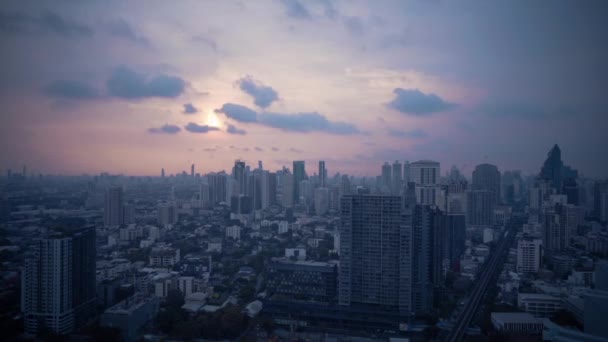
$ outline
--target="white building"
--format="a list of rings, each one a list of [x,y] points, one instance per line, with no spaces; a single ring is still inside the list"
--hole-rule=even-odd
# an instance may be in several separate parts
[[[225,232],[226,238],[231,238],[235,240],[240,240],[241,236],[241,227],[235,225],[233,226],[226,227]]]
[[[437,205],[438,201],[440,187],[439,187],[438,183],[440,176],[440,162],[425,160],[410,163],[410,181],[415,183],[416,200],[418,204],[427,205]]]
[[[549,317],[554,313],[562,309],[563,305],[562,300],[558,297],[546,294],[530,293],[519,293],[517,301],[518,303],[518,307],[524,311],[529,313],[536,317]]]
[[[517,272],[526,273],[537,273],[540,267],[542,259],[542,239],[524,238],[518,240],[517,251],[517,264],[516,268]]]

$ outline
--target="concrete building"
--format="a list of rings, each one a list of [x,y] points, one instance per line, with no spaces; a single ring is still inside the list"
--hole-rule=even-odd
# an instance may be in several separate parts
[[[157,313],[159,308],[159,298],[152,296],[146,296],[142,294],[137,294],[132,297],[130,297],[106,310],[101,316],[100,321],[100,325],[104,327],[110,327],[120,329],[122,336],[125,341],[135,341],[139,337],[141,328],[145,326],[147,322],[153,320]]]
[[[415,182],[415,188],[417,203],[423,205],[438,205],[439,188],[438,184],[440,176],[440,163],[434,161],[422,160],[410,164],[410,182]]]
[[[494,202],[495,195],[487,190],[470,190],[466,192],[467,198],[466,211],[467,215],[467,224],[470,226],[488,226],[492,225]]]
[[[95,229],[91,228],[81,228],[83,229],[46,232],[43,238],[37,240],[31,255],[26,258],[25,264],[22,275],[22,293],[21,304],[24,318],[25,332],[34,334],[47,330],[61,335],[68,334],[81,327],[95,313],[96,297],[96,252]]]
[[[542,261],[542,240],[530,237],[524,237],[518,240],[517,249],[517,264],[516,268],[517,272],[526,273],[531,273],[535,274],[539,271]]]
[[[530,293],[519,293],[517,299],[518,307],[522,310],[536,317],[550,317],[554,313],[562,309],[563,307],[562,300],[561,298],[546,294]]]
[[[401,198],[397,196],[367,195],[349,195],[343,197],[341,201],[340,254],[339,286],[338,297],[340,306],[349,306],[353,304],[373,305],[397,311],[408,316],[412,311],[411,298],[412,276],[411,264],[412,233],[407,218],[401,213]]]
[[[542,319],[537,318],[528,313],[514,312],[491,312],[491,318],[492,324],[495,330],[505,333],[537,334],[541,334],[543,330],[543,323]]]
[[[327,302],[334,302],[336,298],[337,267],[335,263],[308,261],[292,261],[288,259],[274,259],[268,264],[266,278],[267,276],[267,291],[271,296],[278,295],[293,300],[301,300]]]
[[[307,179],[305,169],[305,161],[293,161],[293,203],[295,204],[300,202],[300,197],[302,196],[300,192],[300,185],[303,180]]]
[[[608,339],[608,324],[606,324],[606,319],[608,316],[608,261],[604,260],[595,264],[595,289],[589,291],[585,297],[584,308],[584,321],[585,333],[587,333]]]
[[[241,227],[239,226],[234,225],[225,228],[225,234],[226,238],[231,238],[235,240],[240,240],[241,236]]]
[[[176,206],[172,203],[163,203],[158,206],[158,221],[159,225],[163,226],[172,225],[178,222],[178,212]]]
[[[124,195],[122,187],[111,187],[106,190],[105,196],[104,215],[104,224],[107,226],[116,226],[124,224]]]
[[[496,166],[491,164],[481,164],[476,166],[476,167],[472,174],[472,190],[485,190],[493,194],[493,202],[496,206],[500,202],[501,198],[501,174]]]
[[[320,216],[325,214],[328,212],[329,208],[329,192],[327,188],[318,188],[314,190],[314,198],[315,214]]]

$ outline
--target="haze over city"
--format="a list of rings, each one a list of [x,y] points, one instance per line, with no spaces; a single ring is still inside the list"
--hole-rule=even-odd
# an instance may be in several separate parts
[[[25,164],[32,172],[46,174],[116,173],[157,176],[164,167],[168,174],[186,171],[193,162],[201,173],[226,169],[238,158],[254,163],[261,159],[270,170],[290,165],[292,160],[327,161],[333,172],[373,176],[382,161],[433,159],[470,173],[477,163],[488,162],[529,174],[537,171],[537,163],[556,142],[562,147],[564,156],[586,176],[600,176],[608,173],[608,154],[604,153],[608,120],[604,90],[608,89],[605,2],[555,2],[501,1],[494,3],[439,1],[259,1],[99,2],[3,2],[0,14],[0,43],[3,47],[0,87],[0,100],[3,105],[0,129],[0,168],[18,170]]]

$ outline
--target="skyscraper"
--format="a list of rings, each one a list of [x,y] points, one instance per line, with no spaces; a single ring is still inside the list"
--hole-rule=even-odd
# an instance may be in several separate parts
[[[325,167],[325,161],[319,161],[319,186],[323,188],[327,187],[327,171]]]
[[[24,314],[25,332],[35,334],[47,330],[60,334],[67,334],[82,326],[95,311],[96,297],[96,266],[95,261],[96,253],[95,230],[91,228],[84,228],[71,231],[55,231],[48,233],[36,242],[31,255],[27,257],[22,275],[22,310]]]
[[[191,177],[194,178],[195,174],[195,164],[192,164],[191,167]]]
[[[467,224],[471,226],[488,226],[492,224],[493,215],[493,211],[495,203],[495,194],[486,190],[470,190],[465,192],[467,197],[466,206],[466,212]]]
[[[107,226],[115,226],[119,225],[124,224],[124,196],[122,187],[112,187],[107,189],[105,195],[104,218],[104,224]]]
[[[233,192],[237,195],[246,194],[247,187],[247,183],[245,168],[245,162],[238,160],[236,160],[233,167],[232,172],[232,178],[236,180],[236,191]]]
[[[377,306],[389,310],[396,310],[405,315],[411,314],[411,286],[412,282],[411,265],[411,252],[412,244],[411,229],[408,218],[401,213],[401,198],[397,196],[369,195],[347,195],[342,198],[341,203],[339,293],[339,305],[349,306],[356,303]]]
[[[562,177],[563,169],[564,165],[561,159],[561,151],[557,143],[549,152],[545,161],[540,171],[539,178],[550,182],[551,186],[555,189],[561,190],[562,185]]]
[[[399,161],[395,161],[392,166],[392,171],[391,194],[393,195],[397,195],[397,196],[401,194],[403,189],[402,172],[402,165]]]
[[[391,165],[387,162],[386,162],[382,165],[381,176],[381,191],[383,192],[390,193],[390,191],[392,183],[392,172]]]
[[[300,202],[300,185],[302,181],[306,179],[305,166],[305,161],[293,161],[293,203],[295,204]]]
[[[491,164],[481,164],[476,166],[476,167],[472,174],[472,190],[486,190],[494,194],[494,204],[498,204],[501,199],[501,174],[496,166]]]
[[[441,212],[425,205],[416,205],[413,209],[411,220],[411,232],[411,298],[412,302],[411,306],[411,310],[417,314],[425,314],[431,312],[433,301],[433,267],[432,230],[436,217]]]
[[[427,160],[422,160],[410,164],[410,181],[416,183],[416,195],[417,203],[423,205],[437,205],[440,190],[438,185],[440,174],[440,163],[438,162]]]

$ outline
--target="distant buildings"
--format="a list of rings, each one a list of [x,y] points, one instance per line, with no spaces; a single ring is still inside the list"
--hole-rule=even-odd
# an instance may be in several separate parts
[[[494,204],[497,205],[501,200],[501,174],[496,166],[491,164],[481,164],[476,166],[476,167],[472,174],[472,190],[485,190],[493,193],[494,197]]]
[[[517,272],[526,273],[532,273],[536,274],[539,270],[542,262],[542,240],[529,237],[525,237],[518,240],[517,249],[517,264],[516,268]]]
[[[82,326],[95,313],[96,297],[96,255],[95,230],[91,228],[84,228],[71,231],[55,231],[49,232],[43,237],[37,240],[31,255],[26,258],[22,276],[22,311],[24,315],[25,332],[35,334],[47,331],[62,335],[71,333]]]
[[[112,187],[107,189],[105,194],[104,217],[104,224],[107,226],[117,226],[125,223],[124,214],[124,195],[122,187]]]
[[[293,203],[299,203],[301,195],[300,190],[300,185],[302,181],[306,179],[305,165],[305,161],[293,161]]]
[[[439,192],[440,162],[424,160],[411,163],[410,166],[410,181],[415,183],[415,187],[417,203],[423,205],[437,205],[439,200]]]
[[[492,225],[495,202],[495,194],[487,190],[470,190],[466,192],[466,210],[467,224],[470,226],[488,226]]]

